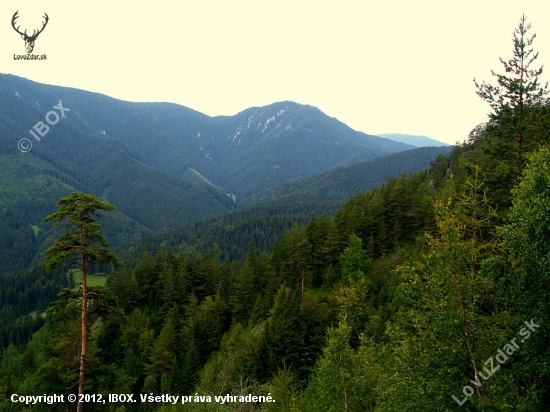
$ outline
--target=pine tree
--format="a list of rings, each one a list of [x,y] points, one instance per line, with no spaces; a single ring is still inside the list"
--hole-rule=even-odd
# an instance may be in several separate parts
[[[548,84],[541,85],[539,78],[544,68],[530,68],[538,57],[531,47],[536,35],[528,36],[531,25],[526,23],[527,18],[523,15],[513,34],[513,57],[507,61],[500,59],[506,74],[499,74],[492,71],[493,76],[497,77],[498,87],[484,82],[480,84],[474,79],[478,95],[490,105],[493,111],[489,116],[490,120],[482,134],[485,138],[483,149],[492,156],[496,163],[493,167],[494,185],[499,185],[505,190],[504,195],[518,182],[525,160],[525,154],[538,146],[541,140],[541,129],[534,124],[538,107],[548,102]]]
[[[300,320],[300,300],[296,294],[290,290],[287,286],[283,285],[280,288],[275,298],[266,327],[265,343],[267,351],[267,370],[263,371],[264,376],[269,378],[271,374],[275,374],[277,370],[285,365],[292,367],[299,367],[301,350],[303,347],[303,337]]]
[[[175,363],[174,349],[175,333],[172,317],[170,312],[162,329],[153,346],[151,355],[149,359],[149,364],[146,365],[146,369],[149,376],[153,376],[158,383],[162,383],[162,378],[170,373]]]
[[[296,400],[297,398],[298,392],[295,386],[295,379],[290,370],[284,368],[279,370],[277,374],[269,383],[270,392],[273,398],[277,402],[266,403],[265,406],[266,411],[273,412],[299,411]]]
[[[326,266],[333,265],[333,266],[338,262],[338,258],[340,253],[340,236],[336,222],[334,217],[328,225],[327,235],[323,247],[323,254],[324,252]]]
[[[81,294],[82,298],[81,315],[81,349],[78,388],[79,397],[84,393],[84,382],[85,378],[88,335],[87,315],[89,292],[87,286],[87,269],[90,264],[108,262],[119,263],[116,257],[108,248],[108,241],[100,234],[101,226],[95,222],[93,217],[99,217],[99,211],[111,211],[117,209],[113,205],[100,200],[94,195],[88,195],[81,192],[74,192],[67,197],[61,198],[56,204],[59,210],[45,218],[45,222],[53,220],[55,227],[61,227],[64,223],[66,231],[45,253],[46,259],[43,264],[49,274],[57,267],[67,261],[78,265],[82,274]],[[78,403],[77,412],[81,412],[83,408],[83,403]]]
[[[256,298],[256,265],[257,261],[255,243],[251,241],[249,244],[248,251],[244,263],[237,272],[233,281],[233,286],[231,304],[234,320],[246,325],[253,310]]]
[[[372,260],[368,257],[367,253],[363,248],[361,239],[354,234],[349,235],[349,245],[340,256],[339,262],[342,268],[342,279],[344,284],[348,285],[352,281],[356,281],[364,276],[373,266]]]

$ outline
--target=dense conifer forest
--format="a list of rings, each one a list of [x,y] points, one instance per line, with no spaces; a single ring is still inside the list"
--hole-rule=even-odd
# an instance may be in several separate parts
[[[108,272],[104,282],[88,286],[87,343],[85,392],[89,394],[132,394],[136,402],[99,404],[86,402],[85,411],[408,411],[548,411],[550,407],[550,351],[547,344],[550,338],[550,110],[547,85],[541,84],[528,23],[524,17],[514,32],[514,54],[496,74],[498,85],[475,82],[478,95],[490,105],[489,121],[474,128],[467,140],[435,158],[427,170],[389,178],[382,186],[350,196],[334,213],[315,213],[289,227],[290,220],[275,216],[263,228],[282,226],[281,235],[268,246],[233,238],[238,250],[228,250],[232,238],[225,238],[221,224],[202,235],[204,249],[187,247],[193,229],[187,226],[169,239],[132,244],[133,251],[119,251],[125,265],[96,268]],[[72,404],[41,404],[39,409],[10,402],[11,394],[76,394],[81,345],[81,295],[75,273],[65,263],[49,274],[39,265],[0,277],[1,341],[4,349],[0,366],[0,407],[4,410],[66,411]],[[179,395],[178,405],[172,405],[160,395]],[[262,225],[251,217],[242,229]],[[252,396],[273,400],[252,403]],[[154,401],[142,401],[141,393],[152,397]],[[107,230],[107,220],[97,219]],[[244,210],[238,218],[248,219]]]

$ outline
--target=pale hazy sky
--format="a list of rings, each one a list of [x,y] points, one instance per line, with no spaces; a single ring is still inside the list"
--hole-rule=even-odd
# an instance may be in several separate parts
[[[489,107],[476,96],[473,78],[495,82],[489,70],[502,71],[498,58],[512,57],[512,33],[524,12],[537,36],[533,46],[540,54],[537,66],[550,63],[550,0],[509,0],[445,1],[441,0],[331,1],[202,0],[198,1],[104,1],[79,2],[64,0],[27,2],[4,0],[0,5],[0,72],[14,74],[39,82],[85,89],[129,101],[165,101],[177,103],[210,115],[233,115],[246,108],[286,100],[317,106],[328,115],[339,119],[353,128],[370,134],[395,133],[421,134],[450,143],[464,140],[473,127],[486,120]],[[14,61],[13,54],[25,54],[24,42],[11,26],[11,18],[17,9],[21,28],[40,28],[42,13],[47,12],[51,21],[36,42],[34,54],[47,54],[48,61]],[[543,80],[550,79],[549,66]]]

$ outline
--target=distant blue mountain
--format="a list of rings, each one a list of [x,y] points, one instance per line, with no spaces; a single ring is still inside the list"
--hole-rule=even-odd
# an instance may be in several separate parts
[[[395,133],[391,134],[378,134],[378,136],[392,140],[398,142],[409,144],[418,147],[427,147],[431,146],[435,147],[448,146],[449,144],[445,143],[420,135],[412,135],[404,134]]]

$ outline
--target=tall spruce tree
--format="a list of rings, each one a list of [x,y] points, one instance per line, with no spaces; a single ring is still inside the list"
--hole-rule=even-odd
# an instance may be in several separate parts
[[[89,292],[87,286],[87,269],[90,264],[110,262],[119,264],[117,258],[109,249],[108,241],[101,235],[101,225],[95,222],[94,217],[99,217],[99,211],[111,211],[116,209],[114,205],[100,200],[94,195],[85,194],[81,192],[74,192],[70,195],[62,198],[56,203],[58,210],[45,218],[45,222],[53,220],[55,227],[64,227],[65,231],[52,247],[46,250],[43,265],[49,274],[59,265],[66,262],[77,265],[82,273],[82,282],[80,289],[82,298],[81,315],[81,349],[78,388],[79,399],[84,390],[88,336],[87,316]],[[77,412],[82,412],[84,403],[78,402]]]
[[[489,114],[489,120],[483,132],[483,149],[493,159],[492,167],[493,183],[507,194],[514,184],[519,181],[527,152],[534,150],[540,144],[541,136],[541,130],[536,125],[540,107],[548,102],[548,83],[542,85],[539,78],[543,71],[543,67],[535,68],[531,67],[539,56],[531,47],[536,35],[528,36],[531,25],[526,23],[527,18],[523,14],[517,27],[513,33],[513,57],[507,61],[500,58],[500,62],[504,65],[505,74],[492,73],[497,79],[498,85],[494,86],[485,82],[479,83],[474,79],[478,95],[491,106],[493,112]]]

